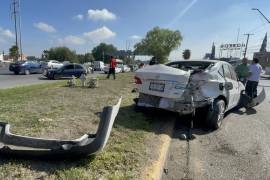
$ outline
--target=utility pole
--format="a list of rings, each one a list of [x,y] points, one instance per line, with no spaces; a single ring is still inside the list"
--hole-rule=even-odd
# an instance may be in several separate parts
[[[20,39],[19,37],[20,45],[20,51],[21,57],[20,55],[21,59],[21,62],[23,60],[22,57],[23,57],[22,54],[23,56],[22,47],[22,42],[21,38],[22,40],[21,33],[21,18],[20,14],[18,14],[19,16],[19,35]],[[20,11],[20,0],[18,0],[18,7]]]
[[[247,35],[246,47],[245,48],[244,54],[244,58],[246,58],[247,49],[250,35],[255,35],[253,34],[248,33],[243,35]]]
[[[11,7],[11,14],[14,19],[14,23],[15,33],[16,40],[15,44],[18,49],[17,50],[15,60],[17,61],[20,53],[21,55],[21,61],[22,59],[22,51],[21,34],[21,21],[18,9],[20,8],[20,5],[19,0],[12,0]]]

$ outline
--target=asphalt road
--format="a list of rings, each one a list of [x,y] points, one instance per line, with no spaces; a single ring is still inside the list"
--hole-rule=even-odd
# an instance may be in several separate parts
[[[40,74],[22,75],[15,75],[6,68],[0,67],[0,89],[10,88],[15,87],[28,85],[45,83],[54,82],[51,80],[49,80]]]
[[[12,88],[14,87],[30,85],[37,84],[48,83],[52,83],[57,81],[55,80],[50,80],[45,77],[41,74],[22,75],[14,75],[14,73],[9,71],[7,67],[0,67],[0,89]],[[101,74],[101,72],[95,72],[95,75]]]
[[[176,124],[174,133],[164,168],[164,172],[162,178],[163,180],[182,179],[222,179],[266,179],[270,179],[270,113],[269,109],[270,95],[270,79],[265,79],[260,81],[260,86],[265,88],[267,95],[267,97],[263,103],[251,110],[241,109],[238,111],[228,113],[223,122],[222,128],[213,132],[207,131],[200,123],[195,122],[192,133],[196,138],[188,142],[180,139],[181,134],[187,131],[187,125],[184,121],[192,117],[181,117]]]

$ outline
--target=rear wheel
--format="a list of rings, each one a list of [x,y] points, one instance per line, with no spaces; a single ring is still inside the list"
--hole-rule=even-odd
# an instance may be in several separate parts
[[[222,121],[223,120],[225,111],[226,105],[224,101],[225,100],[217,99],[213,102],[213,107],[209,107],[209,108],[207,116],[206,121],[208,127],[215,130],[221,127]]]
[[[56,74],[54,74],[53,77],[54,80],[58,80],[60,77],[60,75]]]
[[[139,98],[137,98],[133,99],[133,100],[135,104],[134,103],[134,108],[135,112],[143,112],[145,109],[145,107],[139,106],[138,105]]]

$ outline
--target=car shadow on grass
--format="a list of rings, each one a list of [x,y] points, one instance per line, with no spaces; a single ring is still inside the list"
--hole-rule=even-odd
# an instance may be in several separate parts
[[[141,133],[148,132],[153,133],[157,135],[163,134],[167,134],[173,138],[179,138],[182,133],[186,133],[189,128],[189,121],[193,118],[191,115],[179,116],[179,114],[168,111],[157,109],[144,109],[143,111],[137,112],[135,110],[134,105],[129,105],[127,106],[122,106],[120,109],[114,124],[113,131],[118,130],[124,133],[128,130],[133,132],[134,131]],[[28,159],[27,157],[18,159],[14,157],[4,157],[0,156],[0,167],[5,166],[9,169],[13,169],[13,166],[26,168],[38,174],[46,173],[45,177],[46,176],[54,175],[60,172],[67,171],[74,168],[86,168],[92,168],[89,164],[93,164],[96,158],[95,154],[90,156],[78,158],[74,157],[70,157],[65,159],[53,158]],[[205,130],[200,116],[196,117],[194,122],[194,126],[192,130],[194,134],[201,135],[210,133],[212,131]],[[173,123],[174,129],[173,135],[172,133],[165,130],[169,123]],[[105,149],[102,153],[106,153],[106,149],[110,148],[108,143]],[[97,112],[94,114],[98,115],[101,113]],[[41,177],[34,177],[37,178],[43,178]]]
[[[194,117],[191,115],[180,115],[177,113],[159,109],[149,108],[145,108],[136,113],[134,106],[127,106],[120,109],[119,115],[116,122],[115,121],[115,126],[122,126],[134,130],[142,130],[152,132],[156,134],[164,134],[164,127],[169,123],[174,123],[173,134],[169,133],[167,134],[173,138],[179,138],[179,135],[187,133],[191,127],[191,121],[193,121],[193,125],[192,132],[193,134],[202,135],[212,133],[213,131],[205,126],[204,122],[204,118],[206,118],[205,112],[200,112]],[[137,121],[145,121],[143,122],[139,122]],[[138,125],[133,125],[136,124]]]
[[[22,169],[29,169],[24,171],[26,171],[30,170],[34,172],[30,174],[27,175],[32,177],[30,178],[33,179],[44,179],[44,178],[52,175],[57,176],[58,173],[62,171],[66,171],[75,168],[86,167],[88,163],[93,161],[94,160],[96,155],[92,155],[85,158],[72,158],[72,157],[65,159],[54,158],[50,158],[46,159],[47,158],[36,159],[30,158],[30,159],[26,157],[25,158],[21,157],[19,159],[14,157],[4,156],[6,157],[0,156],[0,167],[4,167],[3,169],[8,171],[2,173],[6,174],[5,173],[11,174],[12,173],[12,177],[15,178],[16,174],[20,177],[20,173],[21,173]],[[11,172],[9,171],[16,168],[20,168],[20,172]]]

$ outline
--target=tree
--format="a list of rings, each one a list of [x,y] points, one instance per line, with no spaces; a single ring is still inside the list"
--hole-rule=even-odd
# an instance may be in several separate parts
[[[56,60],[61,61],[59,62],[68,61],[75,63],[79,62],[78,61],[78,58],[76,52],[69,49],[70,48],[64,47],[54,47],[56,48],[51,48],[47,51],[46,52],[47,59]],[[44,54],[44,51],[43,52]]]
[[[19,50],[17,46],[15,45],[13,45],[9,50],[9,54],[10,56],[16,58],[14,59],[18,60],[19,53],[18,49]]]
[[[79,62],[83,64],[84,63],[89,62],[93,62],[94,60],[94,58],[92,54],[91,53],[87,53],[85,54],[79,54],[77,55],[78,59]]]
[[[185,60],[189,59],[191,55],[191,51],[188,49],[187,49],[183,51],[183,57]]]
[[[27,60],[33,61],[31,60],[37,60],[38,58],[34,56],[27,56]]]
[[[117,51],[117,48],[111,44],[101,43],[99,45],[93,48],[92,53],[93,56],[95,60],[100,61],[104,61],[105,63],[109,62],[110,56],[115,55]]]
[[[91,62],[95,61],[95,60],[94,56],[90,53],[86,53],[84,56],[85,58],[85,62]]]
[[[49,58],[49,51],[48,50],[44,50],[42,54],[42,59],[44,60],[48,60]]]
[[[180,46],[182,39],[182,37],[180,31],[172,31],[168,29],[162,29],[158,27],[155,27],[155,28],[149,31],[144,39],[140,40],[142,41],[138,43],[135,46],[135,54],[151,55],[155,57],[159,63],[164,63],[166,62],[168,57],[173,50]]]

